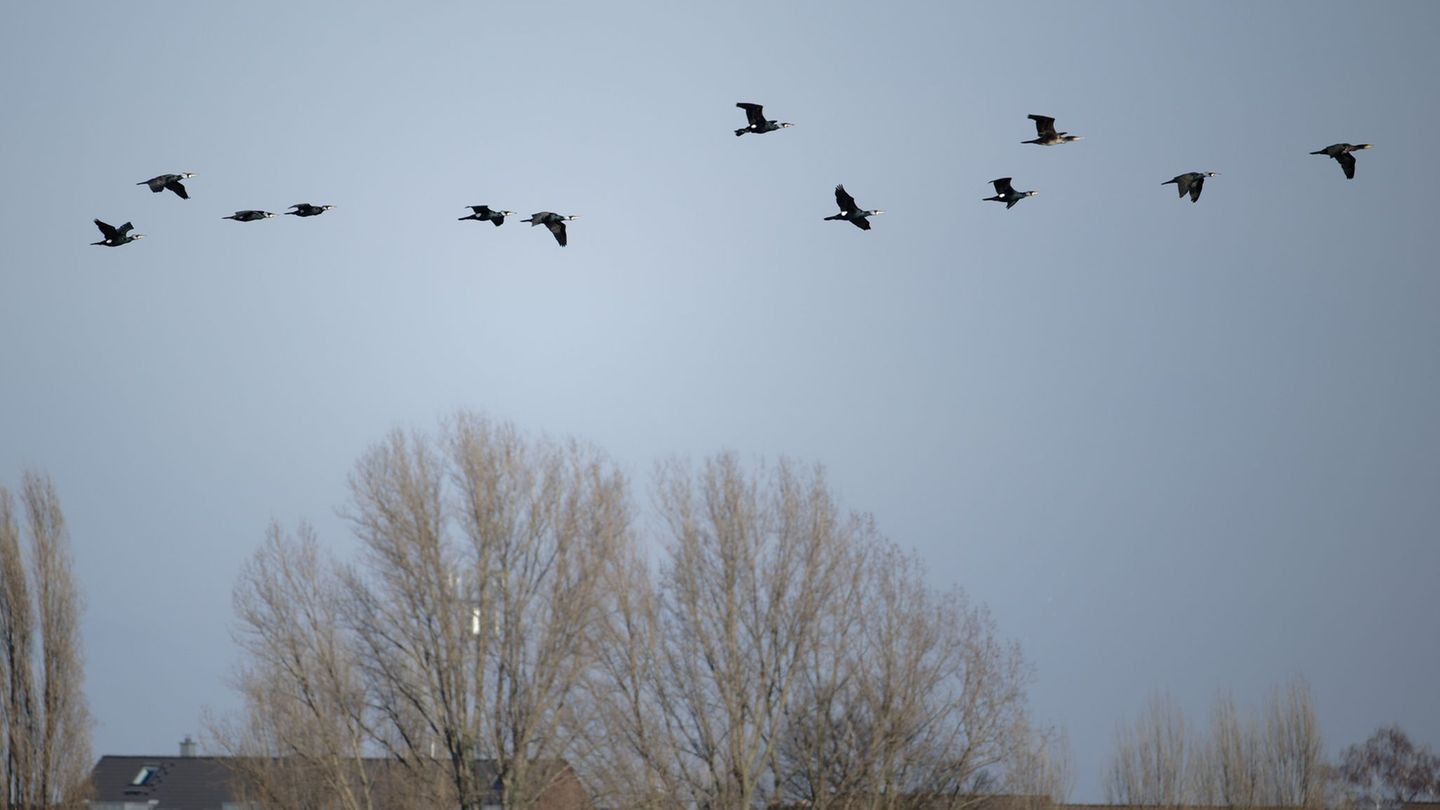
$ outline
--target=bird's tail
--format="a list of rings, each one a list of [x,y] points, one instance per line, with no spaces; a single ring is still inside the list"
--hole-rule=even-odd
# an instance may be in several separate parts
[[[1324,155],[1326,154],[1325,150],[1318,150],[1310,153],[1308,154],[1315,155]]]
[[[457,218],[457,221],[461,221],[473,219],[478,219],[478,215],[473,215]]]
[[[743,128],[735,130],[735,134],[737,137],[741,136],[747,132],[749,128]]]
[[[1171,179],[1173,180],[1163,182],[1162,185],[1171,184],[1178,184],[1177,180]]]
[[[825,217],[824,220],[829,221],[840,220],[845,218],[843,214],[838,214],[831,216]]]

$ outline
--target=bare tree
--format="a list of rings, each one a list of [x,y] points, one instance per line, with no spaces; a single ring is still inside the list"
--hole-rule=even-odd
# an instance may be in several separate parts
[[[616,694],[624,697],[613,716],[627,720],[624,735],[651,801],[683,806],[732,809],[761,806],[777,794],[779,743],[795,692],[801,688],[802,661],[815,650],[826,605],[845,587],[855,536],[866,529],[862,521],[840,515],[818,470],[806,475],[787,462],[754,476],[747,475],[733,454],[706,461],[698,472],[676,463],[657,471],[656,498],[668,541],[665,561],[653,582],[655,598],[631,604],[619,618],[624,654],[611,657],[609,669],[618,673]]]
[[[1039,810],[1067,802],[1074,785],[1073,763],[1068,735],[1058,729],[1019,729],[1014,742],[1015,748],[1007,758],[1003,784],[1004,792],[1015,798],[1017,810]]]
[[[1178,702],[1167,693],[1154,693],[1132,726],[1118,725],[1116,730],[1115,749],[1107,772],[1105,785],[1107,801],[1118,804],[1159,807],[1179,807],[1189,799],[1190,767],[1185,720]]]
[[[856,556],[864,571],[833,603],[821,628],[819,654],[806,657],[802,671],[805,685],[789,713],[783,748],[787,797],[821,807],[891,808],[923,795],[932,807],[962,807],[974,802],[997,770],[1018,779],[1040,775],[1024,705],[1027,671],[1017,648],[999,641],[991,616],[982,608],[971,605],[962,591],[937,592],[925,582],[923,562],[884,541],[869,537]]]
[[[1222,694],[1213,706],[1209,736],[1187,737],[1183,714],[1174,699],[1162,694],[1153,695],[1134,725],[1117,727],[1116,749],[1106,775],[1107,799],[1115,803],[1172,807],[1187,803],[1234,808],[1275,807],[1313,807],[1325,805],[1333,795],[1334,776],[1323,759],[1323,742],[1307,683],[1298,677],[1273,692],[1260,713],[1242,714],[1229,694]]]
[[[1024,729],[1024,666],[1017,649],[998,640],[991,617],[956,591],[938,592],[925,582],[923,564],[879,536],[869,517],[840,512],[820,470],[801,471],[789,462],[748,473],[733,454],[722,454],[695,468],[670,463],[657,472],[657,501],[667,540],[663,562],[655,572],[637,557],[616,572],[622,597],[610,618],[610,642],[602,647],[597,703],[605,705],[612,759],[596,771],[618,776],[614,804],[650,808],[750,808],[795,801],[816,808],[893,808],[924,798],[934,808],[969,804],[980,777],[1018,751],[1016,735]]]
[[[75,586],[64,516],[51,479],[29,470],[23,475],[22,495],[29,560],[28,570],[12,493],[0,486],[0,647],[0,678],[6,693],[0,703],[0,741],[4,747],[0,808],[77,807],[88,797],[90,756],[89,741],[90,719],[83,691],[83,667],[79,636],[80,598]]]
[[[576,714],[604,609],[610,597],[594,573],[608,568],[630,541],[626,480],[596,451],[578,444],[527,440],[511,426],[498,426],[474,415],[460,414],[448,423],[439,441],[396,433],[362,457],[351,479],[352,505],[347,513],[365,548],[364,563],[346,574],[346,621],[357,643],[356,655],[376,714],[372,738],[398,761],[418,764],[438,755],[448,762],[455,800],[461,808],[477,808],[486,785],[477,785],[473,763],[479,753],[497,759],[506,807],[527,808],[559,774],[551,762],[568,754],[584,723]]]
[[[1327,793],[1327,781],[1331,777],[1323,757],[1323,740],[1307,681],[1297,677],[1274,692],[1264,711],[1264,732],[1261,747],[1263,796],[1265,804],[1290,807],[1311,807],[1322,803]]]
[[[237,639],[247,658],[234,683],[245,701],[246,713],[238,721],[210,723],[214,742],[231,757],[229,761],[245,797],[267,806],[305,808],[336,807],[348,810],[372,810],[376,803],[373,776],[363,765],[369,734],[364,690],[342,624],[340,590],[332,565],[323,555],[312,529],[304,524],[293,537],[272,524],[265,544],[244,567],[233,598],[238,621]]]
[[[1348,746],[1340,756],[1340,772],[1359,802],[1374,808],[1390,807],[1421,800],[1440,800],[1440,758],[1426,746],[1417,746],[1397,724],[1378,728],[1365,742]]]
[[[362,456],[350,478],[351,501],[345,512],[363,547],[359,562],[343,566],[323,559],[308,527],[288,538],[277,527],[241,577],[236,593],[239,636],[252,661],[236,678],[248,715],[237,722],[213,724],[227,751],[249,753],[238,762],[253,792],[266,803],[368,810],[415,804],[476,810],[498,790],[507,809],[524,810],[557,783],[569,791],[575,782],[562,761],[581,754],[588,716],[585,694],[604,617],[614,597],[597,573],[614,569],[631,542],[626,481],[601,454],[583,445],[530,439],[508,427],[462,412],[446,422],[437,436],[395,432]],[[496,762],[497,776],[483,775],[476,762],[482,757]]]
[[[408,784],[417,803],[475,809],[493,793],[474,767],[478,756],[494,758],[507,807],[525,809],[557,782],[576,783],[558,762],[573,761],[605,804],[650,810],[759,808],[776,801],[807,801],[818,808],[891,810],[922,798],[933,807],[961,808],[1005,778],[1057,794],[1064,777],[1024,713],[1026,668],[1017,648],[1000,640],[989,614],[956,591],[929,587],[922,562],[879,537],[870,518],[840,512],[819,469],[802,471],[787,462],[751,475],[729,454],[694,469],[676,463],[659,467],[654,488],[665,559],[653,568],[633,541],[626,480],[596,452],[579,444],[529,440],[512,429],[461,413],[434,438],[396,432],[364,455],[351,475],[348,517],[364,549],[358,564],[340,567],[324,561],[308,528],[288,537],[276,527],[243,576],[235,594],[241,641],[251,660],[236,680],[250,711],[240,722],[216,726],[240,761],[255,799],[268,804],[365,810],[392,806],[393,785]],[[382,753],[390,766],[380,770],[360,765],[365,753]]]
[[[1242,716],[1231,694],[1227,692],[1219,695],[1212,709],[1209,739],[1197,743],[1192,764],[1192,780],[1195,802],[1207,805],[1234,808],[1253,808],[1262,801],[1262,733],[1258,723],[1253,719]]]

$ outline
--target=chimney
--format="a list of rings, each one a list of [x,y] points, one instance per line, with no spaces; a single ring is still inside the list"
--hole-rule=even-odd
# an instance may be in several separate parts
[[[180,757],[185,758],[194,758],[197,754],[197,743],[188,735],[179,743],[180,753]]]

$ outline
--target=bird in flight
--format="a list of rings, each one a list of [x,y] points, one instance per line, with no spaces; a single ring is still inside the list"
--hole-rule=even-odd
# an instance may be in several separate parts
[[[320,205],[318,206],[307,203],[301,203],[290,206],[291,210],[284,212],[287,215],[294,215],[300,217],[308,217],[317,216],[336,207],[333,205]]]
[[[1177,184],[1180,199],[1188,193],[1191,197],[1192,203],[1197,202],[1203,189],[1204,182],[1209,177],[1217,176],[1216,172],[1189,172],[1177,176],[1161,184]]]
[[[465,220],[490,221],[494,225],[498,227],[504,223],[506,217],[514,214],[516,212],[505,210],[496,211],[492,209],[487,205],[473,205],[468,207],[473,211],[472,215],[458,218],[457,219],[461,221]]]
[[[996,196],[984,198],[984,201],[1006,202],[1007,211],[1020,201],[1028,197],[1037,195],[1039,191],[1018,191],[1013,188],[1010,176],[991,181],[997,193]]]
[[[530,223],[532,226],[544,224],[554,236],[559,245],[563,247],[567,245],[566,221],[578,219],[580,215],[561,215],[553,212],[541,211],[533,214],[531,218],[521,221]]]
[[[277,215],[270,212],[258,210],[240,210],[229,216],[223,217],[221,219],[229,219],[242,222],[247,222],[272,218]]]
[[[136,240],[144,238],[144,234],[136,233],[131,233],[133,226],[131,222],[127,222],[118,228],[95,218],[94,222],[104,237],[102,241],[91,243],[93,245],[112,247],[122,246]]]
[[[1055,119],[1051,117],[1031,114],[1027,117],[1035,122],[1037,133],[1037,138],[1030,140],[1022,141],[1022,143],[1043,145],[1047,146],[1068,143],[1082,139],[1082,136],[1072,135],[1066,132],[1057,132],[1055,128]]]
[[[746,127],[735,130],[736,137],[749,133],[762,134],[780,129],[792,127],[792,123],[765,119],[762,105],[744,102],[740,102],[735,105],[745,111],[748,123]]]
[[[1372,144],[1358,144],[1338,143],[1310,153],[1314,155],[1324,155],[1335,159],[1340,165],[1347,179],[1354,179],[1356,160],[1352,152],[1371,148]]]
[[[854,198],[844,189],[843,185],[836,185],[835,190],[836,201],[841,213],[824,218],[828,221],[848,221],[863,230],[870,230],[871,226],[868,217],[885,213],[882,209],[867,210],[859,208]]]
[[[182,182],[197,175],[191,171],[178,174],[163,174],[152,178],[146,181],[141,181],[136,185],[147,185],[153,193],[159,193],[168,189],[183,199],[189,199],[188,193]]]

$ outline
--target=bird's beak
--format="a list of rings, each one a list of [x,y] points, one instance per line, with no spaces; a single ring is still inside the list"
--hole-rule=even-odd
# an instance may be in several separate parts
[[[1372,144],[1367,143],[1358,145],[1357,149],[1367,149],[1372,147]]]
[[[887,213],[886,212],[886,211],[882,209],[878,209],[871,212],[875,215],[879,215]]]
[[[133,239],[137,240],[145,238],[145,234],[133,234]]]

